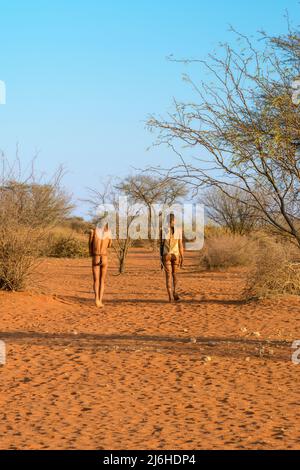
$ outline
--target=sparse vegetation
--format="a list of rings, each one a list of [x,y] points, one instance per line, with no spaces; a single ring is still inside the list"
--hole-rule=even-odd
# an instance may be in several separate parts
[[[118,211],[118,196],[127,196],[129,204],[126,216],[127,225],[121,237],[118,231],[122,220],[119,214],[116,220],[116,238],[113,244],[113,249],[118,261],[120,274],[126,270],[126,258],[130,247],[156,247],[156,242],[151,240],[153,226],[151,205],[173,205],[194,191],[206,207],[206,212],[210,222],[205,228],[205,245],[200,255],[200,264],[203,269],[214,270],[235,267],[249,268],[247,295],[258,298],[281,294],[300,294],[300,175],[299,171],[300,159],[300,108],[292,102],[292,84],[299,71],[300,58],[299,49],[300,37],[298,32],[291,32],[287,37],[263,37],[266,47],[264,51],[256,50],[248,38],[238,34],[239,41],[245,45],[244,50],[237,50],[228,45],[224,45],[224,53],[201,62],[213,75],[218,85],[203,84],[203,88],[194,85],[198,98],[195,103],[175,103],[175,111],[165,120],[152,117],[149,121],[149,128],[158,130],[158,143],[168,144],[181,158],[180,164],[169,170],[149,170],[111,181],[101,189],[91,191],[90,203],[95,216],[98,204],[110,203]],[[60,184],[63,173],[61,169],[47,181],[36,180],[33,170],[27,177],[23,177],[19,158],[11,166],[4,157],[0,179],[0,289],[11,290],[23,289],[30,274],[40,256],[75,258],[88,256],[87,234],[92,224],[79,217],[71,216],[72,202]],[[182,147],[193,149],[193,162],[185,161]],[[148,232],[148,240],[136,240],[136,233]],[[146,209],[137,209],[138,204],[143,204]],[[98,213],[93,219],[93,224],[97,223]],[[194,86],[190,77],[185,78]]]

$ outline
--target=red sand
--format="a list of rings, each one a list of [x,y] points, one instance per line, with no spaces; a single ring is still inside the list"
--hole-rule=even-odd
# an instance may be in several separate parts
[[[129,257],[127,274],[117,277],[114,265],[109,271],[104,310],[98,310],[92,303],[90,260],[44,260],[39,269],[38,282],[32,293],[0,293],[1,319],[0,339],[7,343],[7,364],[0,367],[1,405],[1,448],[20,449],[222,449],[300,449],[300,399],[298,390],[300,367],[291,363],[291,342],[300,338],[300,299],[292,298],[246,303],[241,298],[245,275],[243,271],[197,273],[195,253],[187,255],[187,265],[180,275],[182,302],[171,305],[167,303],[163,277],[156,255],[137,249]]]

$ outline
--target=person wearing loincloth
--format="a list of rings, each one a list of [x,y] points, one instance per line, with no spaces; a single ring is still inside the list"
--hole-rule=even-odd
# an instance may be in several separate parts
[[[112,239],[111,232],[109,228],[107,223],[102,226],[99,222],[94,230],[93,228],[90,232],[89,241],[89,252],[92,259],[93,285],[95,296],[95,300],[96,306],[100,308],[103,307],[103,302],[102,302],[108,265],[108,255],[107,250],[112,244]]]
[[[174,214],[170,214],[168,220],[168,226],[164,231],[163,227],[160,232],[160,245],[161,265],[165,272],[166,280],[166,286],[170,303],[171,302],[180,300],[177,290],[177,270],[183,266],[183,254],[182,231],[181,229],[175,226],[175,218]]]

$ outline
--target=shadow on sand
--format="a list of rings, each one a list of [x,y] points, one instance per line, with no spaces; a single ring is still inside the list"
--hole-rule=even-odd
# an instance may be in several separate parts
[[[197,337],[193,338],[135,334],[109,334],[109,335],[89,333],[47,333],[32,331],[5,331],[0,333],[0,339],[12,343],[25,343],[31,345],[37,345],[49,347],[72,347],[82,349],[131,351],[143,350],[159,352],[168,351],[185,354],[198,354],[201,359],[200,354],[209,354],[213,356],[228,356],[238,358],[252,356],[268,359],[277,360],[290,360],[291,345],[288,341],[272,340],[260,340],[235,337]],[[270,354],[270,348],[272,348],[272,354]]]
[[[173,305],[186,304],[192,304],[203,305],[207,304],[226,305],[237,305],[235,306],[244,305],[251,303],[247,300],[239,299],[198,299],[200,300],[192,299],[188,299],[182,296],[179,302],[173,302]],[[164,299],[138,298],[116,298],[112,299],[106,299],[105,304],[106,306],[125,303],[128,304],[169,304],[168,300]],[[55,296],[55,299],[67,303],[74,303],[74,304],[94,306],[94,300],[92,297],[64,296]]]

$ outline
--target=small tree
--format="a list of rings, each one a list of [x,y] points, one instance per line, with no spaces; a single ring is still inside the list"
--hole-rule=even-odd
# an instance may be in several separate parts
[[[128,214],[126,226],[126,238],[122,239],[118,236],[113,242],[113,248],[115,252],[118,262],[118,270],[119,274],[121,274],[125,273],[126,267],[126,261],[128,253],[129,250],[133,243],[133,241],[130,236],[129,233],[130,227],[135,217]]]

